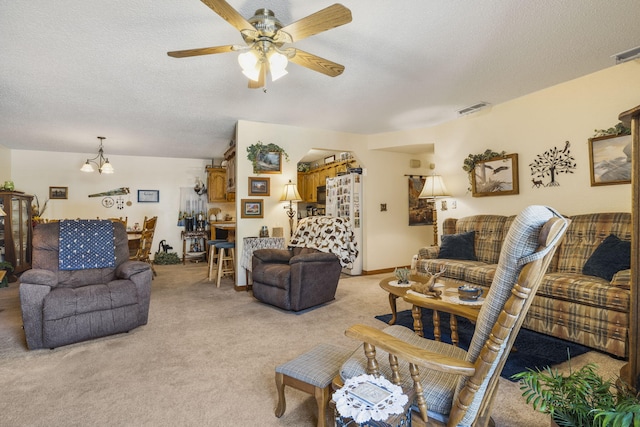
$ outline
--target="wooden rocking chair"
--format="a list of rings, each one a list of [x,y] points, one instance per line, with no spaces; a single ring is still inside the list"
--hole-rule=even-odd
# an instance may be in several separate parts
[[[334,386],[340,387],[342,381],[363,374],[383,375],[416,396],[415,403],[420,413],[413,413],[412,426],[482,426],[491,425],[490,413],[500,374],[536,291],[556,249],[567,228],[569,221],[550,208],[542,206],[530,206],[519,214],[510,229],[502,249],[495,277],[478,316],[475,331],[468,351],[445,343],[422,338],[409,329],[401,326],[391,326],[381,330],[363,325],[351,326],[344,334],[363,342],[363,352],[357,352],[342,365],[339,378],[334,379]],[[376,353],[379,358],[388,357],[389,363],[378,364]],[[419,298],[409,298],[413,304],[419,304]]]

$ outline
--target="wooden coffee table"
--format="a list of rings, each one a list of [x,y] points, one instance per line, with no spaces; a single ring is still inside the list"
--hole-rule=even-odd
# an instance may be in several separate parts
[[[457,346],[458,340],[457,316],[461,316],[468,319],[475,324],[482,304],[483,298],[476,302],[466,302],[460,301],[457,297],[457,287],[461,285],[459,281],[445,279],[439,280],[435,283],[442,285],[440,288],[443,292],[441,298],[433,298],[414,293],[409,293],[405,292],[403,299],[413,305],[412,314],[414,321],[414,330],[418,335],[423,336],[422,314],[421,308],[433,309],[434,337],[436,341],[441,341],[440,320],[440,312],[450,313],[450,324],[452,344]]]
[[[410,285],[397,285],[397,281],[396,277],[393,276],[384,278],[380,281],[379,286],[384,290],[389,293],[389,302],[391,309],[392,313],[392,317],[388,323],[390,325],[394,325],[397,319],[397,310],[396,299],[405,297],[407,290],[410,290]],[[421,281],[419,280],[422,277],[411,275],[409,280],[412,282]]]

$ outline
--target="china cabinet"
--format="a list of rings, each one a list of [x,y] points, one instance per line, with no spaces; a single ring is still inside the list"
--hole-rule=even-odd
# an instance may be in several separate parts
[[[32,210],[31,204],[33,196],[18,192],[0,192],[0,205],[7,216],[0,217],[0,252],[5,260],[13,265],[14,269],[13,273],[16,274],[31,268]]]

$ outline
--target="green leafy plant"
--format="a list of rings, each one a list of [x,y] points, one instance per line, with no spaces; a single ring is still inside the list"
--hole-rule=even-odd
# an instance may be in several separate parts
[[[258,158],[260,153],[265,154],[271,152],[276,152],[280,153],[284,156],[286,161],[289,161],[289,157],[284,149],[275,144],[271,143],[265,145],[260,140],[258,142],[247,147],[247,159],[252,163],[255,173]]]
[[[626,127],[622,122],[620,122],[614,126],[607,129],[595,129],[594,132],[595,132],[593,137],[599,137],[611,135],[631,135],[631,129]]]
[[[6,261],[2,261],[1,263],[0,261],[0,270],[4,270],[8,272],[7,273],[11,273],[14,269],[12,264]],[[7,287],[8,285],[8,274],[0,281],[0,287]]]
[[[167,265],[178,264],[182,262],[181,260],[175,252],[159,252],[154,255],[154,264],[161,265]]]
[[[640,402],[637,395],[627,386],[620,381],[615,383],[610,380],[605,380],[598,374],[596,365],[591,363],[584,366],[578,370],[571,370],[568,375],[561,375],[557,369],[546,368],[542,370],[529,370],[513,375],[512,378],[519,380],[522,394],[528,404],[532,405],[535,410],[549,414],[559,426],[570,427],[585,427],[606,426],[619,427],[640,425]]]
[[[506,151],[496,152],[490,149],[486,149],[483,153],[477,154],[470,154],[464,159],[462,169],[468,173],[469,184],[468,191],[471,191],[472,174],[474,170],[477,163],[481,161],[484,161],[496,158],[504,157],[506,155]]]

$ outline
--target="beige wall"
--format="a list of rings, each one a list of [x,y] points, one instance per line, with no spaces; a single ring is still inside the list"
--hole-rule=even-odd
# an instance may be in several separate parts
[[[132,225],[136,222],[142,223],[145,217],[159,216],[152,251],[156,252],[158,243],[163,239],[181,256],[182,252],[181,227],[177,226],[180,195],[180,187],[193,187],[196,175],[206,181],[205,167],[208,161],[197,159],[149,158],[143,157],[109,155],[110,161],[116,170],[114,174],[83,173],[78,169],[91,153],[62,153],[38,151],[13,150],[13,179],[17,190],[38,196],[41,208],[48,197],[50,186],[60,186],[69,187],[68,200],[50,200],[43,217],[48,218],[89,218],[128,217],[128,224]],[[88,195],[112,190],[120,187],[130,187],[130,197],[124,196],[125,201],[131,200],[133,206],[125,206],[121,211],[115,207],[106,208],[101,205],[102,197],[89,198]],[[160,191],[160,203],[137,203],[137,193],[139,189]]]
[[[11,180],[12,175],[11,160],[11,150],[1,145],[0,146],[0,186],[2,186],[6,180]]]
[[[259,141],[276,144],[285,150],[291,158],[289,162],[283,161],[283,174],[268,174],[262,175],[270,178],[272,196],[264,198],[264,219],[241,219],[238,210],[237,251],[241,254],[243,237],[259,235],[260,226],[284,227],[285,237],[289,235],[288,218],[284,211],[285,203],[279,202],[283,186],[290,179],[295,182],[297,178],[296,163],[311,149],[323,149],[353,152],[356,159],[365,169],[363,178],[364,194],[363,201],[364,253],[363,268],[367,271],[409,264],[415,250],[430,240],[431,227],[409,227],[407,210],[408,202],[407,179],[404,174],[426,173],[426,169],[409,169],[409,159],[414,158],[424,159],[423,164],[428,164],[428,156],[366,149],[366,136],[345,133],[245,121],[239,121],[237,128],[237,201],[248,198],[248,176],[254,176],[251,163],[246,158],[246,148]],[[387,212],[380,212],[380,203],[387,203]],[[245,277],[243,272],[239,277],[239,283],[245,284]]]
[[[623,64],[513,100],[439,126],[393,134],[371,136],[372,145],[379,147],[394,144],[405,142],[409,145],[417,141],[434,143],[437,172],[443,175],[447,186],[458,206],[457,210],[450,210],[439,213],[439,224],[443,218],[483,213],[514,214],[529,204],[548,204],[567,214],[610,211],[631,211],[631,185],[622,185],[590,187],[588,138],[592,137],[595,129],[609,128],[618,123],[618,114],[640,104],[640,60]],[[469,154],[481,153],[488,148],[509,153],[518,153],[520,195],[474,198],[467,191],[468,182],[467,175],[462,169],[463,160]],[[571,144],[571,152],[576,160],[577,168],[573,174],[557,175],[558,187],[532,188],[529,165],[537,155],[555,146],[563,147],[567,139]]]
[[[623,64],[495,106],[490,109],[435,127],[374,135],[360,135],[239,120],[237,128],[237,202],[234,217],[238,218],[238,254],[240,254],[242,237],[258,235],[261,226],[283,227],[288,236],[288,219],[279,200],[282,187],[289,179],[296,180],[296,162],[312,148],[353,152],[364,168],[364,270],[373,271],[407,264],[418,248],[432,243],[432,227],[408,227],[407,174],[430,174],[429,163],[435,162],[437,172],[443,175],[449,190],[457,204],[457,209],[439,213],[439,225],[445,217],[459,217],[479,213],[513,214],[530,204],[548,204],[567,214],[608,211],[630,211],[630,185],[590,187],[587,138],[597,129],[616,125],[618,113],[640,104],[640,60]],[[145,215],[158,215],[160,219],[155,239],[165,239],[181,254],[180,227],[176,227],[179,187],[192,186],[196,176],[204,177],[205,160],[109,156],[117,171],[113,176],[85,175],[77,170],[88,154],[40,152],[17,150],[9,151],[0,146],[0,180],[13,179],[17,189],[46,199],[49,185],[69,186],[70,200],[53,202],[45,216],[56,217],[128,216],[130,221],[141,221]],[[467,174],[460,168],[467,154],[483,152],[486,148],[519,154],[520,195],[474,198],[467,192]],[[246,155],[246,147],[258,141],[280,145],[290,155],[290,162],[283,162],[283,173],[267,175],[271,178],[271,196],[265,198],[265,219],[240,219],[239,201],[248,197],[247,178],[254,175]],[[532,189],[529,166],[536,155],[554,146],[563,146],[568,139],[578,166],[574,174],[559,174],[560,187]],[[103,208],[97,199],[86,198],[88,194],[112,189],[129,185],[134,203],[137,189],[160,189],[160,204],[136,204],[121,211]],[[425,146],[416,155],[393,151],[398,147]],[[410,169],[409,158],[422,160],[421,169]],[[387,203],[387,212],[380,212],[380,203]],[[245,283],[244,271],[238,277],[239,284]]]

